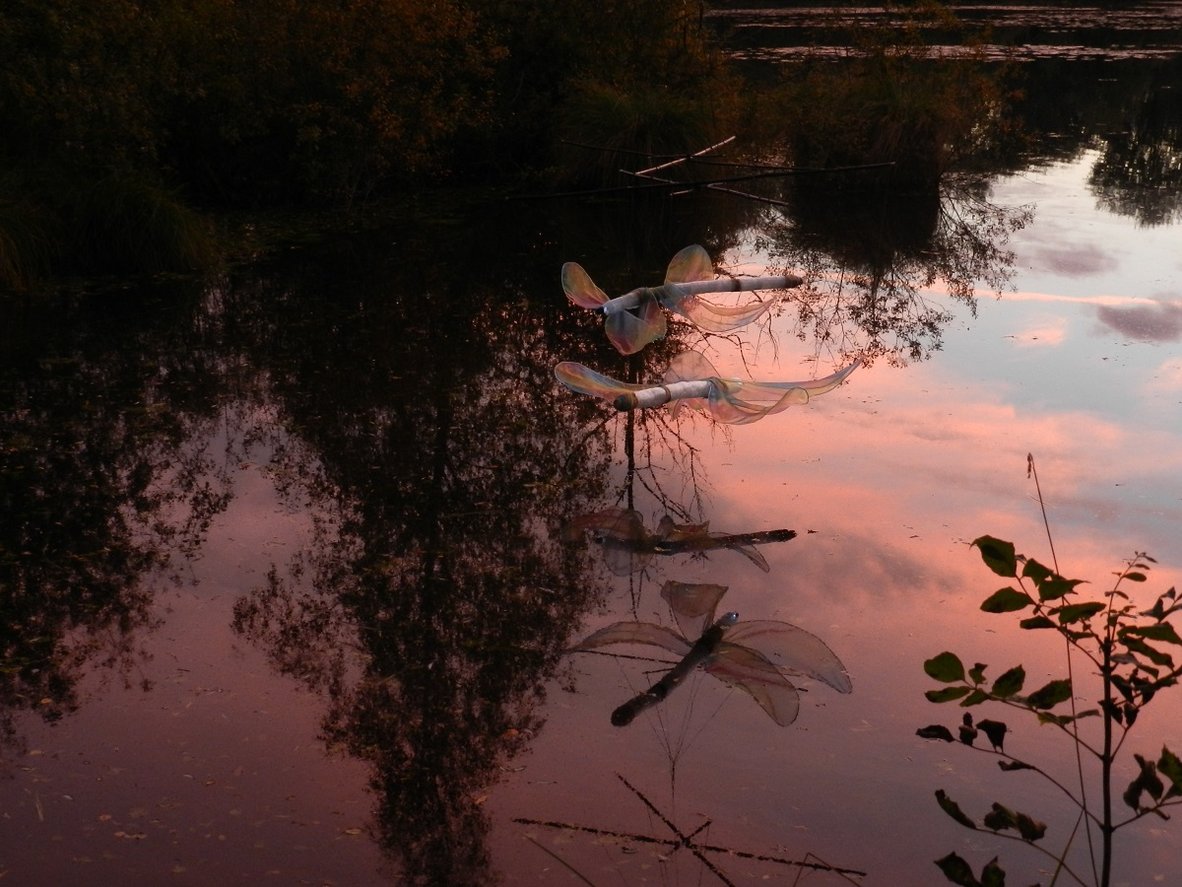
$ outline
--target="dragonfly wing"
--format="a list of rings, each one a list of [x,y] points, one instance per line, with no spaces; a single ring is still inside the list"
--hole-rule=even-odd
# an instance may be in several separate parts
[[[554,372],[556,379],[565,386],[576,392],[611,400],[620,394],[641,389],[647,386],[623,382],[597,372],[579,363],[569,361],[565,361],[556,365]]]
[[[635,312],[627,310],[609,314],[605,320],[605,331],[608,338],[620,353],[627,355],[637,353],[650,343],[664,337],[667,330],[667,323],[663,310],[655,298],[645,297]]]
[[[578,643],[571,649],[577,651],[594,649],[613,644],[645,644],[660,647],[680,657],[685,656],[691,649],[691,644],[668,628],[651,623],[639,622],[617,622],[600,629]]]
[[[668,267],[664,283],[683,283],[713,279],[714,275],[713,263],[704,248],[695,244],[682,249],[672,259]]]
[[[718,603],[727,590],[727,586],[708,584],[691,584],[670,580],[665,582],[660,593],[662,598],[668,603],[678,626],[686,638],[699,637],[714,621],[714,615]]]
[[[572,262],[563,263],[561,271],[561,279],[563,288],[569,300],[573,303],[582,307],[593,309],[600,308],[608,299],[605,293],[596,285],[585,271],[579,264]]]
[[[711,332],[721,333],[737,329],[754,321],[772,309],[778,301],[772,298],[767,301],[753,301],[740,305],[719,305],[696,296],[688,296],[678,301],[676,305],[667,303],[667,307],[685,316],[701,329]]]
[[[740,623],[729,631],[727,638],[730,643],[741,644],[759,651],[774,664],[791,672],[819,680],[841,693],[851,693],[852,683],[844,665],[832,650],[819,638],[807,631],[789,623],[771,620],[753,620]]]
[[[641,515],[633,509],[611,508],[578,516],[569,521],[563,528],[562,535],[566,541],[577,541],[587,531],[595,531],[619,539],[639,542],[648,538]]]
[[[786,389],[769,387],[765,384],[744,382],[739,380],[726,380],[716,379],[708,403],[708,410],[715,420],[727,424],[749,424],[772,414],[780,412],[789,406],[805,404],[809,399],[807,391],[797,388]]]
[[[722,642],[712,658],[705,666],[705,670],[727,684],[742,689],[750,695],[778,725],[787,726],[795,720],[799,712],[799,694],[791,682],[765,657],[755,650],[726,640]]]
[[[765,573],[770,572],[770,566],[761,553],[752,545],[742,543],[733,542],[729,543],[721,543],[713,547],[723,547],[741,554],[753,563]]]

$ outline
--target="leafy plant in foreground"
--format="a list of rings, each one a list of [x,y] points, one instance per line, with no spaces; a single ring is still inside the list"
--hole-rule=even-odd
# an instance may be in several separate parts
[[[1144,582],[1154,558],[1139,552],[1118,572],[1112,587],[1097,599],[1084,599],[1077,591],[1083,580],[1068,579],[1033,559],[1017,554],[1013,543],[983,535],[973,543],[991,571],[1014,582],[986,597],[980,608],[989,613],[1024,613],[1019,626],[1029,631],[1050,630],[1065,638],[1068,650],[1068,676],[1027,691],[1024,667],[1016,665],[989,682],[983,662],[967,668],[956,654],[946,651],[924,662],[925,673],[945,686],[925,692],[934,703],[958,702],[965,709],[989,702],[1027,713],[1065,734],[1075,744],[1080,786],[1071,789],[1045,770],[1004,749],[1008,726],[1003,720],[975,719],[967,710],[954,730],[939,724],[918,729],[919,737],[962,743],[997,758],[1001,771],[1033,770],[1056,786],[1078,808],[1079,818],[1060,853],[1041,846],[1048,827],[1031,816],[996,802],[980,822],[967,815],[942,789],[935,792],[940,807],[961,825],[1025,843],[1055,860],[1054,881],[1063,873],[1081,884],[1110,885],[1114,833],[1149,814],[1168,819],[1166,808],[1182,804],[1182,760],[1164,745],[1157,759],[1134,754],[1138,773],[1120,795],[1129,812],[1113,811],[1114,764],[1140,712],[1161,690],[1176,684],[1182,671],[1173,654],[1182,641],[1169,619],[1182,605],[1173,587],[1159,596],[1150,608],[1139,612],[1122,585]],[[967,861],[952,852],[936,862],[948,880],[965,887],[1004,885],[1005,874],[994,857],[977,877]],[[1078,709],[1072,676],[1072,655],[1083,655],[1100,679],[1100,698],[1095,707]],[[1067,865],[1068,852],[1081,824],[1085,827],[1091,858],[1091,878]],[[1099,809],[1088,793],[1083,761],[1090,759],[1099,766]],[[1098,737],[1080,731],[1080,720],[1095,717],[1101,726]],[[1099,848],[1093,844],[1093,833],[1099,833]],[[1055,711],[1068,702],[1070,711]]]

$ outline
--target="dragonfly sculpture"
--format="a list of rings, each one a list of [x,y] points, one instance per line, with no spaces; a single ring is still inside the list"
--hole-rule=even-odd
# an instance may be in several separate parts
[[[563,288],[570,301],[579,306],[600,311],[605,315],[605,332],[612,343],[623,355],[633,354],[666,334],[667,324],[662,306],[685,317],[700,328],[712,332],[726,332],[750,323],[770,310],[776,303],[776,299],[733,306],[715,304],[700,297],[704,293],[752,291],[770,289],[785,289],[799,286],[804,280],[795,276],[778,276],[743,278],[715,278],[713,265],[707,252],[697,244],[680,250],[670,262],[663,285],[656,287],[640,287],[614,298],[609,298],[578,263],[568,262],[562,266],[561,277]]]
[[[668,515],[663,516],[651,534],[645,526],[642,516],[633,509],[610,508],[573,518],[563,529],[565,541],[574,542],[587,533],[603,547],[605,561],[613,574],[623,576],[644,569],[655,555],[697,554],[720,549],[733,550],[744,556],[765,572],[771,571],[768,563],[754,545],[792,540],[797,535],[795,530],[781,529],[738,534],[711,532],[709,522],[693,524],[678,524]]]
[[[729,685],[746,691],[778,725],[790,725],[799,714],[799,692],[787,675],[803,675],[821,681],[841,693],[850,693],[853,687],[845,667],[829,647],[816,636],[787,622],[768,620],[740,622],[738,614],[730,611],[716,618],[714,614],[727,586],[666,582],[660,593],[669,605],[680,632],[648,622],[618,622],[597,631],[572,648],[578,652],[615,644],[645,644],[657,646],[683,658],[651,687],[614,709],[610,720],[614,726],[627,726],[639,713],[661,702],[698,667]]]
[[[620,411],[656,408],[670,402],[675,415],[682,407],[690,407],[707,413],[719,422],[729,424],[748,424],[792,406],[806,403],[812,398],[836,389],[860,364],[859,360],[824,378],[809,381],[759,382],[721,378],[707,358],[697,352],[688,351],[677,355],[671,362],[660,384],[642,384],[622,382],[575,362],[565,361],[555,366],[555,375],[558,381],[572,390],[608,400]]]

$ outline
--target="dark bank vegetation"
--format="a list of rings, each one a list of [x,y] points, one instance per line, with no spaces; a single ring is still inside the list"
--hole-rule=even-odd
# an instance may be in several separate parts
[[[858,70],[811,70],[789,84],[762,84],[758,96],[724,61],[701,0],[433,0],[363,0],[313,5],[295,0],[110,0],[11,0],[0,9],[0,289],[26,290],[49,275],[183,270],[211,265],[225,241],[211,221],[230,212],[287,209],[344,211],[445,185],[561,182],[582,187],[619,183],[618,170],[642,155],[684,153],[736,132],[783,160],[820,165],[895,159],[913,180],[928,180],[982,130],[969,102],[981,100],[981,81],[948,80],[944,71],[919,75],[912,52],[897,57],[883,49]]]

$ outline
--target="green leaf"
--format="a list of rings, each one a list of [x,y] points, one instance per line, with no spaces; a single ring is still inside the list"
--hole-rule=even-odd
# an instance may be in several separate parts
[[[1020,621],[1020,627],[1028,630],[1050,628],[1057,628],[1056,624],[1052,620],[1045,616],[1035,616]]]
[[[941,808],[952,818],[965,827],[975,830],[978,828],[975,822],[962,811],[957,803],[947,796],[943,789],[938,789],[935,793],[938,802]]]
[[[969,670],[968,674],[971,681],[975,684],[980,684],[984,682],[984,675],[987,665],[983,663],[976,663],[974,667]]]
[[[990,700],[990,695],[979,689],[973,689],[971,693],[959,704],[963,707],[968,707],[975,706]]]
[[[1137,582],[1143,582],[1147,580],[1145,574],[1138,572],[1129,572],[1124,574],[1123,578]]]
[[[1130,626],[1121,630],[1120,635],[1134,634],[1147,639],[1156,640],[1182,645],[1182,639],[1170,623],[1159,623],[1154,625],[1142,626]]]
[[[980,609],[985,612],[996,613],[1015,612],[1026,608],[1032,605],[1031,599],[1025,594],[1013,588],[1007,587],[995,592],[981,604]]]
[[[957,700],[967,695],[971,692],[971,688],[964,686],[955,686],[925,691],[925,696],[930,702],[937,703],[942,703]]]
[[[1107,605],[1102,602],[1084,602],[1079,604],[1067,605],[1059,608],[1055,611],[1061,624],[1065,624],[1088,619],[1092,616],[1106,609]]]
[[[985,733],[992,746],[995,750],[1004,751],[1004,738],[1008,729],[1006,724],[1002,722],[986,719],[978,722],[977,726],[981,731]]]
[[[1017,576],[1017,558],[1013,543],[986,535],[978,538],[972,544],[978,548],[985,564],[994,572],[999,575],[1012,578]]]
[[[1170,780],[1176,792],[1182,792],[1182,762],[1176,755],[1163,745],[1161,756],[1156,764],[1159,772]]]
[[[1026,698],[1027,704],[1036,709],[1049,709],[1071,697],[1072,692],[1070,680],[1063,679],[1050,682]]]
[[[951,732],[946,726],[940,725],[931,725],[917,729],[916,735],[922,738],[929,739],[939,739],[950,743],[955,741]]]
[[[924,670],[929,676],[938,681],[945,683],[964,680],[965,672],[962,662],[955,654],[946,651],[924,662]]]
[[[982,869],[981,881],[982,887],[1005,887],[1005,871],[999,866],[996,856]]]
[[[998,764],[1000,769],[1004,771],[1013,771],[1029,769],[1034,769],[1032,766],[1023,762],[1015,760],[1016,761],[999,761]]]
[[[1041,583],[1044,579],[1052,574],[1051,570],[1035,559],[1027,559],[1023,567],[1022,576],[1034,580],[1036,584]]]
[[[961,887],[983,887],[980,881],[976,879],[969,864],[955,853],[951,853],[935,862],[948,881]]]
[[[1083,584],[1083,580],[1068,580],[1058,576],[1051,576],[1038,583],[1038,589],[1040,600],[1045,601],[1056,600],[1073,591],[1078,584]]]
[[[991,691],[994,696],[1004,699],[1008,698],[1020,692],[1024,686],[1025,674],[1023,667],[1019,665],[1010,669],[1000,676],[994,683]]]

